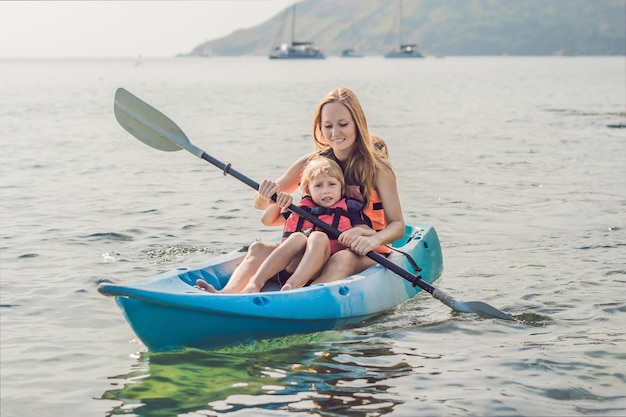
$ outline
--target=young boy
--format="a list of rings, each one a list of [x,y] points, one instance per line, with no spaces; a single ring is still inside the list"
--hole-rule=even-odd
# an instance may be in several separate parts
[[[266,282],[281,271],[291,274],[280,290],[285,290],[302,287],[317,277],[332,254],[345,248],[335,239],[330,238],[327,234],[296,214],[284,211],[293,203],[293,197],[289,194],[280,191],[277,195],[276,203],[267,208],[261,219],[264,225],[284,225],[283,241],[260,266],[241,293],[259,292]],[[367,223],[362,218],[362,203],[352,199],[343,198],[345,186],[342,170],[336,162],[324,157],[316,157],[309,162],[303,171],[300,190],[303,197],[300,207],[342,232],[352,227]],[[299,268],[300,264],[307,265],[317,265],[317,268]]]

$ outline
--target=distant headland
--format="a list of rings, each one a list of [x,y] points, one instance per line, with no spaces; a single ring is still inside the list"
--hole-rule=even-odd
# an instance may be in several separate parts
[[[622,0],[484,0],[480,1],[450,0],[443,2],[436,0],[406,0],[402,2],[386,0],[305,0],[297,3],[297,27],[295,41],[312,41],[326,56],[341,55],[342,50],[351,49],[365,55],[383,55],[389,47],[402,42],[417,44],[420,52],[427,56],[502,55],[626,55],[626,2]],[[275,45],[288,41],[289,23],[286,22],[290,6],[285,11],[254,27],[239,30],[225,37],[204,42],[178,56],[219,56],[268,55]],[[398,11],[400,3],[403,11],[401,22]]]

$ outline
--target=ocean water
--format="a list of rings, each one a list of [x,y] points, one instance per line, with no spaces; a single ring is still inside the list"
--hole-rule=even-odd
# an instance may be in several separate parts
[[[0,198],[0,408],[2,416],[270,416],[293,415],[346,416],[575,416],[580,415],[619,416],[626,415],[626,120],[626,59],[622,57],[455,57],[402,60],[330,58],[319,62],[281,62],[250,58],[107,60],[0,60]],[[254,179],[275,178],[296,158],[312,149],[311,121],[314,108],[327,91],[343,85],[358,93],[372,131],[387,140],[407,221],[433,224],[444,248],[444,274],[434,285],[461,301],[484,301],[517,317],[517,323],[456,314],[425,293],[381,317],[351,328],[219,350],[149,353],[131,331],[114,301],[96,292],[100,281],[129,282],[237,249],[255,239],[275,237],[277,231],[263,227],[250,201],[253,191],[186,152],[166,153],[148,148],[121,129],[112,114],[115,89],[122,86],[164,112],[182,128],[193,143]]]

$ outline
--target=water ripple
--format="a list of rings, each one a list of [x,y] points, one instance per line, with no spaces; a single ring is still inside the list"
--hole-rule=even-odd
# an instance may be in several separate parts
[[[92,241],[99,241],[103,240],[120,241],[132,241],[133,237],[127,234],[120,233],[114,232],[102,232],[100,233],[96,233],[85,236],[80,237]]]
[[[174,259],[183,257],[192,254],[209,254],[213,255],[226,253],[223,250],[211,248],[179,244],[163,248],[158,248],[145,250],[141,251],[151,259],[156,261],[157,263],[168,262]]]

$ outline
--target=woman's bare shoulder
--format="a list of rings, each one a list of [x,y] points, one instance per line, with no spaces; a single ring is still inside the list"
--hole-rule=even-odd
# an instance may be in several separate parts
[[[379,156],[376,160],[376,178],[384,177],[388,177],[395,178],[395,174],[392,165],[388,159]]]

